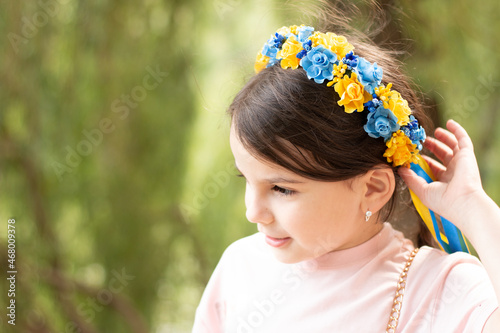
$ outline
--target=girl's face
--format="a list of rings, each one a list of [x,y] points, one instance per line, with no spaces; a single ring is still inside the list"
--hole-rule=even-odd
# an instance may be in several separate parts
[[[329,252],[353,247],[366,241],[378,233],[382,227],[382,223],[375,223],[375,215],[369,222],[365,222],[365,211],[371,208],[363,206],[363,198],[366,187],[363,182],[363,177],[358,177],[348,181],[326,182],[307,179],[279,166],[256,159],[243,146],[232,128],[230,138],[230,142],[236,165],[246,181],[245,203],[247,208],[246,215],[249,221],[257,224],[258,230],[265,235],[266,242],[272,249],[277,259],[285,263],[294,263],[318,257]]]

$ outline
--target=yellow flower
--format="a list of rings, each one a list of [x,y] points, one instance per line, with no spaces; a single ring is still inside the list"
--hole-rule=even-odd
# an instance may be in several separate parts
[[[357,110],[359,112],[363,111],[364,107],[363,104],[371,100],[372,96],[365,90],[357,78],[356,73],[352,73],[350,78],[346,75],[335,84],[334,88],[341,98],[338,102],[338,105],[345,107],[345,113],[351,113]]]
[[[319,32],[315,32],[310,38],[312,41],[312,47],[315,47],[319,45],[323,45],[326,48],[337,54],[338,58],[341,59],[349,52],[353,50],[354,48],[347,40],[344,36],[340,36],[330,32],[324,33]]]
[[[333,64],[333,79],[327,83],[328,88],[329,87],[340,81],[344,75],[347,69],[347,65],[340,61],[338,65],[337,64]]]
[[[277,33],[285,37],[290,33],[291,33],[291,27],[288,27],[284,26],[280,28],[277,31]]]
[[[399,92],[393,91],[390,97],[387,108],[393,112],[398,119],[398,124],[403,127],[409,123],[409,117],[411,113],[411,109],[410,109],[406,100],[402,98]]]
[[[387,148],[383,156],[386,157],[388,162],[392,162],[394,167],[398,166],[402,166],[409,167],[411,162],[417,162],[418,156],[418,151],[415,144],[412,144],[411,140],[400,130],[392,134],[392,136],[386,143]]]
[[[375,92],[376,94],[379,98],[379,100],[383,102],[385,108],[388,108],[388,103],[387,103],[390,96],[391,92],[392,83],[389,83],[386,88],[384,85],[378,86],[380,87],[375,88]]]
[[[257,73],[264,69],[267,65],[270,58],[268,56],[264,56],[261,52],[259,52],[256,59],[254,66],[255,72]]]
[[[375,93],[383,103],[384,108],[391,110],[398,119],[398,124],[401,126],[406,126],[409,122],[409,118],[411,111],[406,100],[402,98],[399,92],[395,90],[391,90],[392,83],[388,83],[387,87],[381,86],[375,89]]]
[[[295,36],[290,36],[287,40],[283,45],[281,50],[277,52],[276,58],[281,60],[280,64],[283,69],[291,67],[293,69],[297,69],[301,60],[295,56],[302,50],[302,43],[298,42]]]
[[[297,29],[300,27],[296,25],[293,25],[288,28],[290,28],[290,32],[295,35],[299,34],[298,33]],[[300,25],[303,26],[305,25]]]
[[[335,77],[342,78],[344,75],[346,71],[348,66],[341,61],[340,61],[338,65],[336,64],[333,65],[333,73]]]

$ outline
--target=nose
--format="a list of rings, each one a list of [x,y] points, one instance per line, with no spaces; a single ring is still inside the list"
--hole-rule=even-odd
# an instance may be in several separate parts
[[[245,193],[246,215],[249,222],[255,223],[268,224],[273,222],[273,216],[268,206],[268,203],[265,196],[257,191],[247,184]]]

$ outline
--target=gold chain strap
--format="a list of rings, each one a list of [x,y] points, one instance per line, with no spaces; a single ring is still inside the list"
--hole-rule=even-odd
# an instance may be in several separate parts
[[[420,248],[415,248],[410,255],[402,272],[399,278],[397,285],[397,290],[394,298],[393,305],[390,316],[386,331],[386,333],[395,333],[398,323],[402,306],[402,303],[406,285],[407,274],[412,263],[416,255]]]

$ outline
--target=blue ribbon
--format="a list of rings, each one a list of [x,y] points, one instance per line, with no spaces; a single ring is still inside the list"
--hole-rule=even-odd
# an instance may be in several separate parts
[[[464,237],[460,230],[448,220],[443,217],[436,214],[431,210],[426,207],[429,211],[431,217],[434,230],[434,236],[436,240],[447,253],[452,253],[460,251],[470,253],[469,249],[467,245]],[[419,164],[411,163],[410,168],[419,176],[426,180],[427,183],[431,183],[434,181],[430,176]],[[444,241],[441,237],[441,233],[438,222],[436,217],[437,215],[440,219],[444,235],[448,238],[448,243]]]

